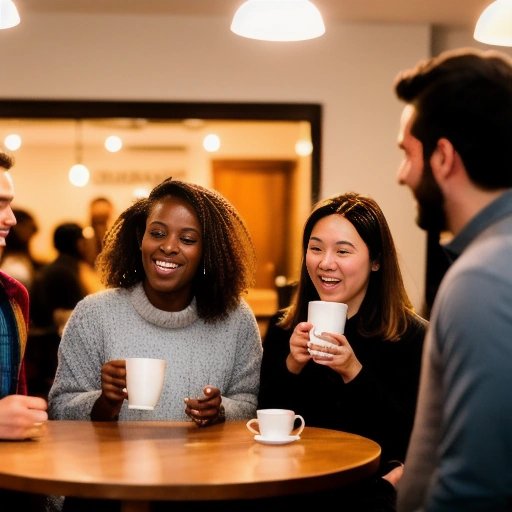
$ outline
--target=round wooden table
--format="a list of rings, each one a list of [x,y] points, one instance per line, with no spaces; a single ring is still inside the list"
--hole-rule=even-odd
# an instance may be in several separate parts
[[[122,500],[124,510],[149,510],[149,503],[154,500],[216,500],[249,499],[325,490],[354,483],[377,471],[381,450],[378,444],[363,437],[329,429],[306,427],[298,440],[286,445],[264,445],[256,442],[243,421],[229,422],[201,429],[191,422],[120,422],[48,421],[45,436],[34,441],[0,441],[0,486],[9,489],[47,494],[116,499]]]

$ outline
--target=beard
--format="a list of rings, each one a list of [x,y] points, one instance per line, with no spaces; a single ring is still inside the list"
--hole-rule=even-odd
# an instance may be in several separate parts
[[[418,187],[413,191],[418,204],[418,209],[416,221],[417,225],[425,231],[434,232],[444,232],[447,228],[446,216],[444,208],[444,198],[442,192],[434,178],[429,161],[424,161],[423,172]]]

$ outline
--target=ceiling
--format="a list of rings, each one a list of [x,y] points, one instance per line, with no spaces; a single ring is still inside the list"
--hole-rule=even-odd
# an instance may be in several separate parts
[[[481,11],[492,0],[312,0],[322,12],[328,32],[330,21],[345,22],[427,23],[439,26],[464,27],[473,27]],[[33,12],[51,14],[59,13],[78,14],[121,15],[148,14],[231,18],[236,9],[244,0],[16,0],[22,20]],[[178,123],[147,123],[142,126],[112,126],[113,120],[104,120],[102,127],[91,122],[84,132],[85,145],[92,139],[104,138],[106,130],[121,132],[127,137],[134,138],[132,145],[156,146],[161,149],[171,132],[179,147],[183,147],[190,138],[194,130]],[[49,120],[45,123],[33,120],[24,120],[0,119],[0,146],[6,132],[18,131],[23,133],[26,141],[34,139],[40,144],[46,144],[74,140],[73,120],[58,122]],[[209,124],[206,128],[215,130],[220,127]]]
[[[328,30],[330,21],[343,22],[429,23],[435,25],[459,27],[473,27],[477,16],[491,0],[313,0],[322,13]],[[32,12],[52,14],[57,13],[114,15],[152,14],[190,16],[212,16],[230,18],[243,0],[16,0],[22,19]],[[61,122],[47,122],[44,130],[40,130],[45,123],[31,120],[18,120],[16,127],[11,119],[0,119],[0,137],[13,130],[23,132],[27,140],[34,138],[42,144],[73,139],[74,135],[72,120]],[[95,138],[104,137],[104,130],[116,128],[138,139],[145,138],[144,145],[162,146],[164,129],[172,130],[180,145],[191,136],[191,131],[175,123],[139,126],[133,127],[122,126],[113,127],[106,123],[101,131],[97,125]],[[93,124],[84,132],[84,138],[88,143]],[[169,130],[165,136],[168,141]]]
[[[331,20],[345,22],[375,22],[428,23],[436,25],[459,27],[473,27],[482,10],[492,1],[490,0],[312,0],[323,14],[327,29]],[[243,0],[19,0],[18,4],[21,16],[28,15],[31,11],[43,13],[87,13],[110,14],[162,14],[190,16],[208,16],[231,17]]]

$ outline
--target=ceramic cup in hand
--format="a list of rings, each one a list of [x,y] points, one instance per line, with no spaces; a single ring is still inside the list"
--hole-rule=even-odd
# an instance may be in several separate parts
[[[158,402],[163,386],[165,374],[166,361],[161,359],[143,358],[126,358],[126,381],[127,387],[129,408],[134,409],[153,410]]]
[[[310,341],[318,345],[327,346],[330,344],[326,341],[317,337],[323,333],[334,333],[343,334],[345,325],[348,306],[344,303],[324,301],[310,301],[308,305],[308,322],[312,323],[313,327],[310,332]]]

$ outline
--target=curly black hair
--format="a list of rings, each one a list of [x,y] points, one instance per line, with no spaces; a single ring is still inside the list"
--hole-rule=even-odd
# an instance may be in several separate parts
[[[148,217],[155,205],[170,196],[178,197],[190,204],[196,213],[202,229],[203,245],[202,264],[198,266],[198,270],[194,279],[194,290],[199,316],[205,320],[213,322],[226,317],[237,305],[241,296],[254,282],[256,258],[253,243],[249,232],[243,220],[233,205],[219,193],[199,185],[168,178],[154,188],[148,197],[137,201],[120,215],[106,235],[103,249],[96,260],[96,267],[104,284],[108,287],[130,288],[145,279],[145,275],[140,248]]]
[[[12,168],[14,164],[14,159],[9,155],[3,152],[0,152],[0,168],[2,168],[6,170],[8,170]]]

